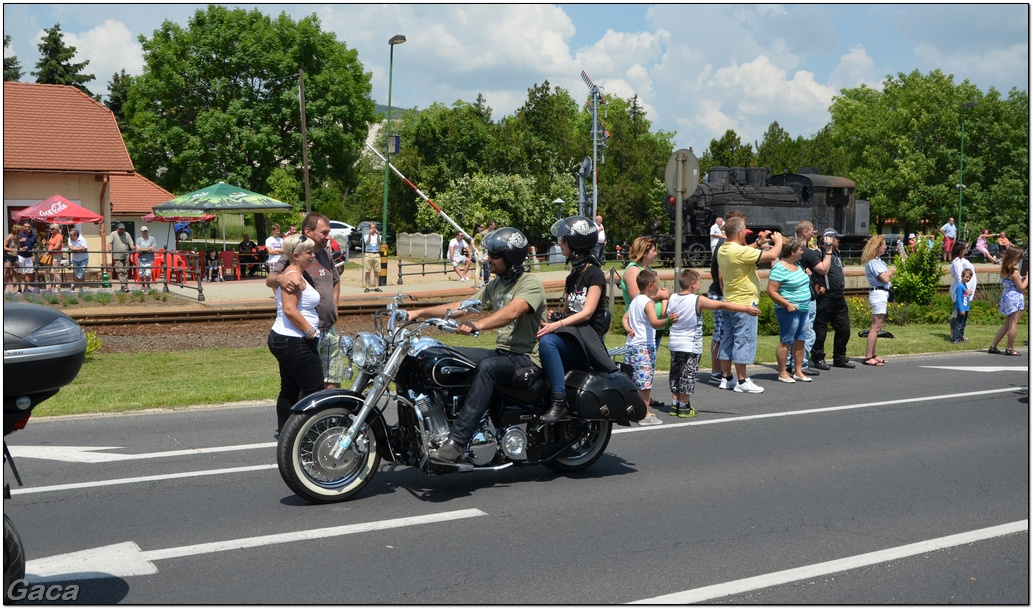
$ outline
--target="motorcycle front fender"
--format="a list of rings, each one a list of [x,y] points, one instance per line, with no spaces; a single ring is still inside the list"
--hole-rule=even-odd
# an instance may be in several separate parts
[[[307,395],[297,402],[292,408],[292,413],[312,415],[331,408],[343,408],[353,413],[357,413],[362,407],[365,399],[362,394],[346,389],[327,389]],[[378,453],[385,461],[395,461],[394,450],[390,442],[387,424],[379,410],[372,409],[365,422],[372,428],[377,440]]]

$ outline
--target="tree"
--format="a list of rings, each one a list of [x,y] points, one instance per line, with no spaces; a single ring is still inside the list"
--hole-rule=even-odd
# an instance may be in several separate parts
[[[744,143],[734,130],[728,129],[720,139],[711,141],[709,147],[699,158],[701,172],[705,173],[711,166],[740,167],[756,166],[757,161],[753,153],[752,148],[748,143]]]
[[[267,192],[272,170],[286,166],[299,182],[302,174],[302,148],[298,86],[299,69],[304,70],[311,184],[341,184],[345,190],[357,184],[356,166],[374,113],[369,73],[363,71],[356,52],[322,29],[315,14],[295,22],[284,12],[274,20],[256,10],[233,9],[211,4],[191,17],[185,29],[168,20],[148,39],[141,36],[145,65],[143,74],[131,79],[124,109],[128,125],[127,144],[138,170],[173,192],[187,191],[221,180],[258,192]],[[265,221],[256,217],[256,233],[262,238]]]
[[[3,81],[17,81],[21,79],[23,72],[17,56],[3,57],[4,74]],[[10,36],[5,34],[4,37],[4,50],[9,47],[12,40]]]
[[[958,213],[959,200],[961,120],[962,104],[977,102],[965,115],[965,162],[963,198],[974,213],[967,219],[962,215],[962,236],[970,235],[969,223],[1014,222],[1016,226],[1028,227],[1028,95],[1015,91],[1004,101],[994,89],[985,95],[967,81],[955,85],[953,77],[936,70],[925,76],[916,71],[887,78],[881,91],[864,86],[842,90],[829,107],[832,121],[827,134],[844,156],[857,187],[857,196],[872,201],[872,224],[880,226],[889,218],[896,218],[905,230],[928,225],[937,227]],[[992,198],[989,192],[995,192],[1008,198]]]
[[[108,85],[109,95],[104,104],[114,115],[120,130],[124,134],[127,130],[127,126],[124,113],[124,105],[127,97],[130,79],[123,68],[119,73],[113,74],[112,78]]]
[[[94,97],[92,93],[85,87],[85,83],[95,80],[94,74],[83,74],[83,71],[89,63],[89,59],[80,63],[70,63],[76,52],[75,47],[65,45],[61,32],[60,24],[55,24],[52,28],[44,30],[45,34],[38,45],[39,52],[41,56],[32,75],[37,77],[36,82],[42,84],[72,85],[78,88],[88,95]]]
[[[635,95],[628,101],[614,96],[608,96],[607,128],[611,133],[605,155],[605,162],[599,165],[599,179],[598,210],[605,220],[608,238],[612,241],[630,241],[636,237],[647,233],[651,222],[659,218],[667,225],[667,211],[663,206],[664,174],[668,160],[674,150],[673,133],[663,131],[651,132],[651,124]],[[585,133],[590,133],[591,115],[587,110],[582,115]]]

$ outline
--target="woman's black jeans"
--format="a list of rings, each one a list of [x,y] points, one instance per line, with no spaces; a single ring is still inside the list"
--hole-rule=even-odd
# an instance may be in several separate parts
[[[280,430],[291,414],[291,409],[300,398],[320,390],[324,389],[324,378],[322,366],[317,350],[318,340],[311,340],[304,338],[281,335],[270,331],[267,342],[270,351],[278,361],[281,384],[280,391],[276,402],[277,424],[276,432]]]

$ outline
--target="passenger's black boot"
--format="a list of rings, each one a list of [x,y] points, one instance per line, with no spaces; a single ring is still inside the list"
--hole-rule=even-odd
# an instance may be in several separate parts
[[[430,460],[445,463],[456,463],[461,456],[463,451],[461,445],[450,438],[443,443],[438,449],[431,450],[428,455]]]
[[[542,418],[542,422],[551,424],[557,422],[567,414],[566,393],[551,393],[550,408]]]

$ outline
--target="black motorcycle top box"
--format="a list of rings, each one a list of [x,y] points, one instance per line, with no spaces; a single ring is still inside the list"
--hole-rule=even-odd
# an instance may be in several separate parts
[[[5,433],[8,420],[19,419],[37,403],[49,397],[76,378],[84,361],[87,343],[84,331],[71,317],[53,308],[29,303],[4,303],[4,351],[3,356]],[[29,402],[22,400],[19,406],[19,398],[29,398]]]
[[[629,426],[631,421],[640,421],[646,416],[646,405],[634,383],[623,372],[606,373],[572,370],[565,375],[568,406],[574,408],[581,418],[592,420],[609,420],[623,426]]]

